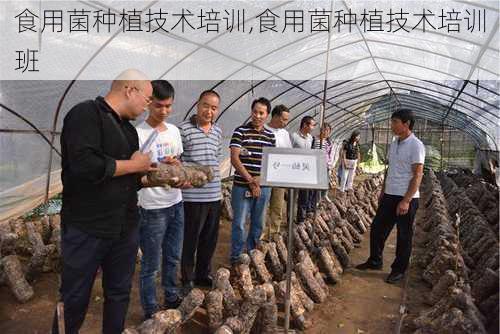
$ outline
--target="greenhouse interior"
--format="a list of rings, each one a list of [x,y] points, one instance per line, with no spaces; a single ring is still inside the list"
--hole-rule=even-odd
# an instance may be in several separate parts
[[[46,73],[20,77],[0,65],[0,333],[6,333],[218,333],[416,333],[420,334],[499,333],[500,42],[498,1],[444,1],[441,7],[464,13],[475,9],[487,19],[479,32],[452,33],[437,29],[428,32],[418,25],[407,34],[366,32],[359,23],[347,31],[333,28],[325,32],[294,33],[270,34],[251,38],[225,32],[209,33],[199,30],[128,34],[118,26],[107,35],[34,34],[25,40],[57,50],[42,63]],[[115,301],[104,262],[88,269],[90,290],[68,297],[70,250],[69,230],[88,235],[70,224],[65,188],[75,163],[88,167],[92,162],[74,158],[68,137],[78,144],[92,136],[75,127],[68,131],[75,107],[93,99],[115,112],[121,123],[151,126],[155,103],[171,99],[172,107],[160,124],[179,129],[182,140],[178,163],[147,164],[149,169],[126,173],[140,177],[139,209],[137,245],[123,311],[110,311]],[[167,238],[156,248],[164,264],[152,273],[152,293],[161,296],[153,313],[146,311],[145,267],[149,257],[147,241],[142,242],[146,208],[140,206],[145,188],[182,194],[184,230],[173,266],[174,285],[179,303],[173,304],[167,297],[164,268]],[[303,186],[320,182],[289,179],[292,186],[268,185],[261,178],[269,178],[272,150],[263,155],[264,142],[259,141],[258,172],[247,170],[255,145],[245,149],[247,132],[273,139],[271,146],[278,146],[274,117],[288,116],[281,124],[297,153],[321,163],[325,152],[328,165],[318,167],[319,175],[327,174],[323,187]],[[257,23],[263,12],[285,14],[285,9],[331,8],[335,10],[385,8],[384,1],[187,1],[193,14],[215,6],[247,10],[245,24]],[[185,281],[184,252],[196,233],[195,243],[204,236],[200,226],[188,231],[186,222],[197,214],[192,203],[218,203],[205,278]],[[184,160],[197,141],[185,138],[187,131],[201,131],[202,103],[207,96],[217,100],[208,128],[220,130],[215,167],[193,167]],[[65,10],[78,7],[119,13],[130,1],[30,1],[36,13],[55,4]],[[110,100],[129,97],[148,102],[138,117],[122,118]],[[28,6],[24,2],[0,1],[0,28]],[[83,198],[87,189],[100,189],[125,176],[114,175],[105,181],[91,181],[82,176],[74,198]],[[220,194],[213,202],[193,202],[187,198],[215,180]],[[180,8],[185,5],[179,1],[136,1],[137,9]],[[409,168],[402,194],[387,193],[396,171]],[[389,5],[417,12],[429,1],[391,1]],[[93,158],[105,156],[118,172],[118,157],[108,155],[104,138]],[[128,71],[140,76],[140,86],[128,87],[120,75]],[[394,258],[399,259],[409,246],[407,264],[403,272],[396,272]],[[242,229],[243,250],[233,259],[239,223]],[[70,298],[86,299],[76,321]],[[8,32],[0,37],[2,44],[14,46],[19,36]],[[409,135],[414,143],[409,154],[397,151]],[[165,99],[160,97],[158,87],[169,83],[173,90]],[[119,329],[110,329],[109,321],[123,312]],[[258,107],[264,107],[264,127],[257,128]],[[383,238],[378,263],[373,262],[377,239]],[[407,110],[415,120],[402,131],[394,124],[408,124]],[[204,250],[199,243],[193,253],[199,263]],[[133,161],[138,146],[122,158]],[[388,217],[389,199],[399,198]],[[183,189],[179,180],[178,175],[194,189]],[[381,233],[380,228],[389,220],[393,224]],[[99,218],[105,224],[111,208]],[[106,129],[98,138],[112,137]],[[314,138],[318,147],[305,139]],[[81,254],[92,252],[83,246]],[[7,59],[3,50],[0,63]],[[402,274],[391,281],[392,274]]]

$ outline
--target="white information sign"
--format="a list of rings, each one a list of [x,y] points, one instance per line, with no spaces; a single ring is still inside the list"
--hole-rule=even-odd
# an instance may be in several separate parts
[[[265,186],[291,188],[306,189],[315,189],[328,190],[328,181],[326,160],[324,152],[320,150],[285,148],[263,148],[263,155],[261,175],[261,185]]]
[[[268,157],[267,182],[279,182],[283,183],[292,180],[306,180],[311,183],[318,184],[317,165],[316,156],[308,156],[277,154],[269,154]]]

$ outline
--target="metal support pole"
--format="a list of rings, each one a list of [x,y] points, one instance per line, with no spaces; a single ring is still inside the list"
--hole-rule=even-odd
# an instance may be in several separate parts
[[[450,167],[450,162],[451,148],[451,144],[452,128],[448,126],[448,147],[447,158],[447,162],[446,169],[449,169]],[[462,148],[463,146],[463,142],[461,146]],[[456,147],[454,144],[454,148]]]
[[[375,143],[375,125],[373,122],[371,125],[370,123],[371,137],[371,146],[373,149],[373,147]]]
[[[385,147],[385,159],[384,164],[388,165],[388,161],[390,144],[391,130],[391,121],[389,118],[386,122],[387,124],[383,127],[385,127],[384,132],[386,138]]]
[[[293,245],[293,224],[294,202],[295,190],[291,187],[288,192],[288,230],[288,240],[287,255],[286,278],[286,282],[285,305],[285,333],[289,333],[290,313],[291,280],[292,265]]]
[[[444,136],[444,122],[441,126],[440,144],[440,170],[442,173],[443,169],[443,158],[444,150],[443,152]]]

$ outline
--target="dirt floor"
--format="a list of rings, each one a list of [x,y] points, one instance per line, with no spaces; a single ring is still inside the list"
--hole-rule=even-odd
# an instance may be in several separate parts
[[[329,334],[394,333],[399,317],[399,309],[402,293],[402,283],[394,285],[385,284],[384,279],[390,270],[395,251],[395,229],[387,241],[384,256],[384,269],[380,271],[369,271],[365,272],[354,269],[346,270],[341,283],[330,287],[330,296],[324,303],[315,305],[314,311],[307,315],[312,320],[313,326],[305,332],[309,334]],[[0,288],[0,333],[4,334],[17,333],[46,333],[50,331],[57,293],[58,277],[55,273],[43,274],[34,285],[36,296],[33,300],[25,304],[19,304],[5,286]],[[81,333],[100,333],[102,306],[103,301],[100,275],[96,281],[88,311]],[[429,290],[421,282],[418,273],[414,267],[410,272],[409,307],[410,313],[406,319],[410,319],[421,307],[422,292]],[[218,246],[214,260],[214,268],[228,265],[228,258],[230,242],[230,222],[221,222]],[[136,272],[126,326],[137,326],[142,320],[142,313],[139,301],[137,269]],[[183,326],[179,333],[207,333],[205,312],[201,311],[197,313],[193,320]],[[369,234],[366,233],[360,248],[356,248],[351,254],[352,263],[355,265],[364,261],[369,256]],[[411,333],[412,329],[408,325],[402,327],[402,333]],[[278,322],[283,324],[283,313]]]
[[[330,288],[330,295],[326,302],[315,306],[315,310],[311,313],[310,317],[314,324],[313,328],[306,331],[307,334],[331,334],[336,333],[340,334],[383,333],[393,333],[398,317],[399,305],[401,298],[402,284],[394,285],[386,284],[384,280],[388,273],[395,253],[395,229],[387,241],[384,254],[384,267],[382,271],[361,271],[354,269],[349,269],[344,273],[342,281],[338,284]],[[354,265],[364,262],[369,257],[369,236],[365,235],[361,247],[354,250],[351,256],[351,260]]]

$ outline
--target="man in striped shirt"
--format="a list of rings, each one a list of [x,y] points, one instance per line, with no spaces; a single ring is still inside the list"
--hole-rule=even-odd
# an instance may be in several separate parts
[[[319,137],[313,137],[312,146],[313,149],[321,149],[325,153],[326,167],[328,178],[330,177],[331,172],[333,168],[334,157],[334,153],[332,143],[330,139],[331,131],[331,127],[329,123],[324,123],[320,130],[320,134]],[[314,198],[314,206],[316,206],[318,199],[323,198],[331,203],[331,201],[328,196],[328,191],[324,190],[315,191]]]
[[[233,210],[233,217],[231,240],[231,252],[230,259],[232,264],[236,264],[244,246],[245,222],[248,211],[250,215],[250,226],[246,241],[247,252],[254,249],[260,238],[262,232],[265,209],[272,190],[268,187],[261,187],[259,179],[261,170],[262,154],[262,147],[275,147],[275,135],[270,131],[265,129],[264,125],[271,108],[270,102],[262,97],[252,102],[251,111],[251,121],[235,129],[230,144],[232,165],[235,169],[231,203]]]
[[[181,159],[184,165],[201,165],[211,167],[214,173],[214,179],[202,187],[183,189],[184,211],[185,217],[183,250],[181,264],[182,279],[185,290],[191,290],[195,284],[201,286],[208,287],[212,286],[212,280],[210,274],[211,260],[216,247],[221,209],[221,181],[219,164],[222,156],[222,131],[213,121],[219,110],[220,97],[214,90],[208,90],[201,93],[197,105],[197,113],[180,125],[181,135],[184,150]]]

